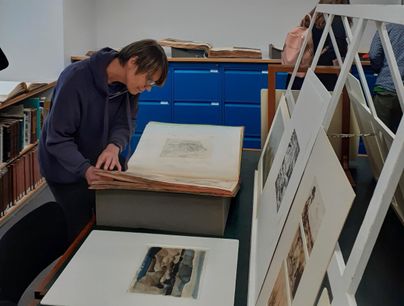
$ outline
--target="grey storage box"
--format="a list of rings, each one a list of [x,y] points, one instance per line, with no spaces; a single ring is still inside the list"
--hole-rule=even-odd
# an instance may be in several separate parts
[[[172,47],[171,50],[171,56],[175,58],[182,57],[201,58],[207,57],[205,55],[205,50],[201,49],[192,49],[178,48]]]
[[[198,234],[223,236],[230,205],[232,198],[189,194],[128,190],[96,190],[96,224],[102,226],[111,226],[131,228],[139,228],[169,231],[191,234]]]

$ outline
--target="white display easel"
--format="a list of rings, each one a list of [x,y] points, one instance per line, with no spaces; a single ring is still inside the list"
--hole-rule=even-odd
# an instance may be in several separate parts
[[[358,54],[359,42],[364,33],[368,21],[375,22],[391,72],[401,107],[404,111],[404,88],[392,47],[386,29],[386,23],[393,23],[404,24],[404,6],[400,5],[318,5],[315,13],[325,13],[327,21],[320,42],[315,54],[311,68],[315,69],[327,36],[330,35],[341,69],[323,124],[327,131],[347,78],[350,68],[355,61],[364,90],[366,99],[372,114],[376,116],[375,110]],[[345,263],[340,249],[337,245],[328,269],[328,274],[333,296],[332,306],[352,306],[356,305],[355,295],[361,280],[385,217],[404,169],[404,123],[401,121],[389,153],[386,159],[369,205],[347,262]],[[342,61],[331,26],[333,18],[338,15],[342,18],[348,38],[348,51],[344,61]],[[286,93],[289,110],[292,113],[295,102],[291,92],[291,88],[303,54],[301,51]],[[348,21],[349,16],[355,19],[354,33],[352,34],[350,25]],[[315,15],[309,29],[313,27]],[[306,43],[305,41],[301,50],[305,49]]]

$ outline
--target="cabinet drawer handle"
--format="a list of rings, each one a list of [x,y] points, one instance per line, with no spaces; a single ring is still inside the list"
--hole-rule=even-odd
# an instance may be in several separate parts
[[[268,71],[266,70],[264,70],[263,69],[262,74],[268,74]]]
[[[167,105],[170,103],[167,101],[161,101],[160,104],[163,105]]]
[[[216,69],[210,69],[210,72],[213,73],[218,73],[218,70]]]
[[[219,106],[219,102],[211,102],[211,106]]]

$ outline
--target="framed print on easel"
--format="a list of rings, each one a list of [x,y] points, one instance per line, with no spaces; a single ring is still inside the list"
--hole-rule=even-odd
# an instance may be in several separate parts
[[[259,160],[257,169],[259,174],[258,181],[259,190],[259,194],[261,194],[263,190],[267,180],[269,173],[271,167],[285,128],[286,123],[291,118],[289,113],[284,95],[281,96],[271,127],[262,150],[262,153]]]
[[[256,298],[264,280],[266,272],[269,266],[277,243],[292,202],[316,137],[316,133],[322,122],[331,96],[315,74],[310,69],[306,75],[304,82],[291,118],[287,123],[277,150],[259,201],[257,212],[257,237],[255,271],[256,275],[255,280],[256,288],[251,289]]]
[[[322,282],[339,236],[355,195],[350,184],[326,135],[323,128],[320,128],[312,151],[278,244],[264,283],[257,302],[257,306],[276,305],[292,306],[313,305]]]

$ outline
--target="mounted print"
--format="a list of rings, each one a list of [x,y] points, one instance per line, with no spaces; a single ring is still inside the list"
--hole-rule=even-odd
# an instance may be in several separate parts
[[[349,182],[323,128],[320,128],[312,151],[279,241],[257,302],[256,306],[279,305],[295,306],[308,305],[314,305],[319,290],[321,286],[341,230],[349,211],[355,195]]]
[[[286,150],[286,153],[283,159],[281,167],[279,171],[275,182],[276,200],[276,207],[278,212],[286,189],[288,185],[291,176],[298,156],[300,152],[300,148],[295,129],[293,130],[288,146]]]
[[[168,235],[147,234],[141,233],[113,231],[93,230],[86,239],[41,301],[41,305],[68,305],[105,306],[116,305],[123,306],[142,305],[165,306],[233,306],[235,289],[238,251],[238,240],[227,239]]]
[[[148,251],[137,274],[129,288],[129,292],[166,295],[185,298],[192,298],[196,299],[198,296],[199,284],[205,255],[205,251],[200,250],[177,248],[151,247]]]
[[[258,165],[258,170],[261,174],[260,179],[260,187],[261,185],[260,194],[262,191],[267,181],[268,175],[270,170],[276,153],[284,131],[286,123],[290,118],[289,112],[287,108],[286,101],[284,95],[282,95],[279,102],[278,107],[275,113],[273,121],[264,145],[262,151]]]
[[[316,137],[317,132],[323,121],[331,96],[316,75],[309,69],[292,114],[291,118],[287,121],[280,141],[259,200],[257,212],[256,254],[255,269],[255,282],[256,288],[252,289],[256,301],[264,281],[265,275],[268,269],[294,197],[305,168]]]

